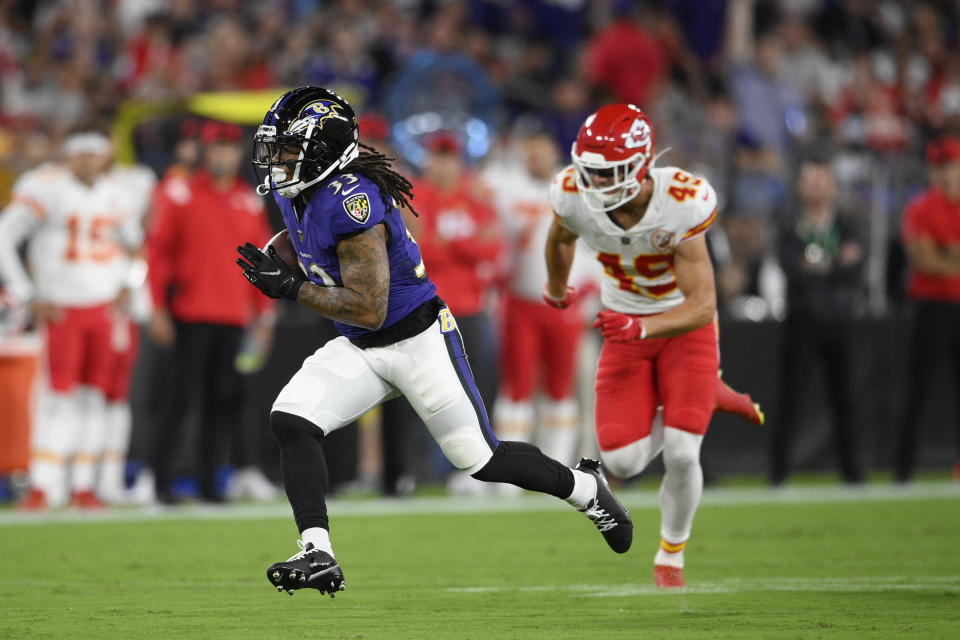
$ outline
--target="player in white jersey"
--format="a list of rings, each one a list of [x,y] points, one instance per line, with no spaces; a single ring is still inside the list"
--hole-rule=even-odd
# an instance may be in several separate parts
[[[548,278],[542,252],[554,217],[547,198],[552,179],[558,167],[559,152],[553,138],[540,130],[523,137],[521,142],[524,166],[493,167],[485,176],[494,188],[494,201],[509,247],[510,264],[507,271],[501,318],[501,391],[493,414],[498,436],[508,440],[530,441],[535,434],[536,444],[545,454],[567,464],[573,460],[577,443],[577,405],[573,395],[578,347],[584,328],[583,315],[576,305],[559,313],[542,303],[542,290]],[[599,274],[585,258],[575,261],[573,280],[586,286],[599,284]],[[535,395],[542,388],[545,400],[535,408]],[[540,427],[534,435],[535,414],[539,414]]]
[[[550,200],[556,214],[545,249],[549,277],[544,296],[561,307],[578,297],[567,282],[578,236],[593,250],[607,273],[600,288],[603,307],[594,326],[601,329],[605,338],[596,379],[596,429],[603,462],[612,473],[622,477],[635,476],[662,450],[665,473],[660,492],[662,542],[654,560],[656,585],[663,587],[682,587],[683,552],[702,491],[703,478],[699,460],[700,446],[715,406],[718,365],[714,274],[703,235],[716,218],[717,194],[705,180],[675,167],[653,168],[654,132],[645,114],[633,105],[611,104],[586,118],[571,152],[573,164],[559,173],[551,186]]]
[[[146,262],[139,253],[144,241],[144,221],[148,212],[157,180],[153,170],[143,165],[113,165],[102,180],[109,183],[126,215],[119,237],[128,255],[128,265],[117,273],[126,276],[124,287],[129,296],[121,294],[121,303],[117,304],[111,343],[113,354],[110,378],[106,391],[105,430],[96,489],[97,496],[108,503],[120,503],[126,500],[124,471],[132,424],[129,393],[134,368],[139,348],[139,326],[149,318],[152,308],[149,291],[146,285]]]
[[[98,132],[72,134],[64,143],[65,165],[46,164],[23,175],[14,186],[12,200],[0,218],[0,276],[15,295],[30,304],[36,321],[43,327],[47,384],[40,397],[33,434],[30,472],[31,490],[21,507],[35,509],[65,503],[69,485],[71,502],[80,507],[102,507],[94,491],[96,467],[103,444],[105,396],[110,380],[115,305],[121,293],[129,263],[120,239],[129,222],[123,199],[109,181],[102,179],[111,154],[110,140]],[[29,274],[19,260],[17,246],[26,239]],[[70,477],[66,478],[67,464],[71,462]]]

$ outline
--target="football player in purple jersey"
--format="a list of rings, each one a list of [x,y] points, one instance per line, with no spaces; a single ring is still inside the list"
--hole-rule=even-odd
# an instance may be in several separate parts
[[[244,277],[269,297],[289,299],[334,321],[341,334],[307,358],[273,403],[270,422],[281,448],[284,482],[301,538],[299,554],[269,567],[266,575],[279,592],[311,587],[331,595],[344,588],[344,577],[331,546],[325,496],[328,480],[322,445],[325,436],[385,401],[403,393],[452,464],[481,480],[507,483],[562,498],[587,515],[616,553],[626,552],[632,540],[632,521],[607,485],[596,460],[583,459],[574,470],[542,454],[534,445],[496,440],[476,387],[455,321],[428,276],[415,240],[406,228],[400,211],[413,197],[409,181],[391,169],[390,159],[359,141],[355,112],[342,97],[324,88],[306,86],[284,93],[270,108],[255,136],[254,164],[262,176],[260,194],[274,193],[299,262],[299,270],[285,262],[272,244],[264,251],[250,243],[238,248]]]

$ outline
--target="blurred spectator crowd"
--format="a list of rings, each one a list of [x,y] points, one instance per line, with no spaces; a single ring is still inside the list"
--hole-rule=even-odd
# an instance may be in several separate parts
[[[793,192],[798,159],[809,148],[829,148],[838,177],[841,201],[869,240],[869,308],[883,311],[900,256],[887,256],[895,221],[908,197],[923,184],[921,149],[933,134],[957,129],[960,112],[960,63],[956,45],[959,11],[954,3],[899,0],[655,0],[494,1],[234,0],[73,0],[30,2],[10,0],[0,3],[0,146],[7,181],[53,151],[63,134],[78,123],[110,123],[126,100],[171,100],[202,91],[261,89],[309,83],[334,87],[360,109],[386,115],[397,150],[418,167],[426,160],[421,136],[437,129],[457,129],[464,137],[466,154],[475,161],[498,149],[515,124],[533,119],[568,149],[583,118],[599,104],[611,100],[637,103],[653,116],[660,149],[673,148],[664,161],[692,168],[708,176],[724,196],[723,219],[729,242],[715,240],[721,295],[735,315],[782,315],[782,296],[766,268],[773,230]],[[174,160],[168,152],[148,151],[143,159],[159,171]]]
[[[670,149],[661,163],[682,166],[707,177],[721,196],[721,223],[710,233],[722,315],[753,320],[783,319],[787,311],[787,277],[779,256],[777,236],[794,222],[798,175],[805,160],[827,161],[835,183],[835,205],[863,250],[863,266],[850,314],[883,317],[904,295],[905,261],[898,234],[905,203],[926,186],[925,146],[933,138],[960,130],[960,4],[899,0],[525,0],[521,1],[315,0],[80,0],[42,1],[4,0],[0,2],[0,199],[22,172],[57,156],[60,141],[73,129],[109,128],[132,100],[171,103],[204,91],[268,90],[304,84],[326,85],[345,95],[362,115],[361,136],[396,153],[405,171],[421,178],[426,195],[437,153],[458,153],[470,176],[496,177],[519,165],[522,142],[534,134],[552,137],[564,159],[585,117],[605,101],[630,102],[643,107],[655,125],[658,151]],[[180,159],[175,139],[163,125],[145,122],[136,133],[138,160],[162,175]],[[470,198],[493,201],[497,184],[466,184]]]

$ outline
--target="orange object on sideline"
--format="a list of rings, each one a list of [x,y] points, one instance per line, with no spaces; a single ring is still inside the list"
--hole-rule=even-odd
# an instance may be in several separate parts
[[[31,421],[31,408],[32,390],[38,367],[38,346],[24,341],[15,348],[4,348],[0,344],[0,474],[7,475],[17,472],[27,472],[29,465],[29,450]]]

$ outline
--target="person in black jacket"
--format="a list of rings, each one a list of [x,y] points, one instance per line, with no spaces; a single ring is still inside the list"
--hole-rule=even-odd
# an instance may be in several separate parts
[[[801,165],[797,183],[798,208],[784,219],[779,235],[779,257],[786,276],[788,311],[784,334],[781,382],[781,412],[772,434],[772,462],[770,478],[773,484],[785,483],[789,470],[789,456],[798,415],[811,368],[819,360],[824,366],[835,437],[835,444],[843,480],[848,483],[859,483],[862,478],[856,455],[852,391],[852,329],[858,306],[863,250],[852,226],[837,209],[835,204],[836,184],[830,165],[825,158],[807,158]]]

